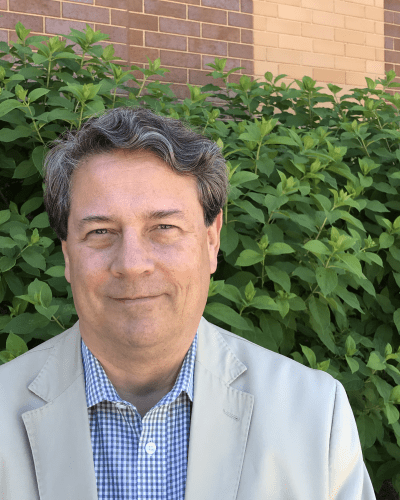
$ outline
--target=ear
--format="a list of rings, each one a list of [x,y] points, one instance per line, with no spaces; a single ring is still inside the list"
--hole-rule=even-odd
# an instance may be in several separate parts
[[[63,252],[65,263],[65,277],[68,282],[71,283],[70,278],[70,262],[68,250],[66,241],[61,241],[62,252]]]
[[[220,246],[220,232],[222,227],[223,221],[223,210],[221,209],[213,224],[209,227],[207,231],[208,235],[208,245],[210,265],[210,274],[212,274],[216,271],[217,267],[217,258]]]

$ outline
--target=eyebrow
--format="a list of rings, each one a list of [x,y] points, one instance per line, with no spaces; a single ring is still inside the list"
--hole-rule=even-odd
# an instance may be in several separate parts
[[[186,217],[183,211],[176,209],[172,209],[168,210],[158,210],[147,212],[145,212],[142,218],[152,221],[155,220],[168,218],[175,217],[179,219],[186,220]],[[110,222],[114,223],[118,221],[115,218],[103,215],[90,215],[80,220],[78,224],[78,229],[80,230],[91,223],[96,222]]]

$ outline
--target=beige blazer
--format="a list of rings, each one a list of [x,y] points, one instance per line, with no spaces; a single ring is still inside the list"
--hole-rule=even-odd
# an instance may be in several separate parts
[[[356,423],[344,387],[327,373],[306,367],[286,357],[263,348],[208,322],[202,317],[199,325],[194,380],[194,401],[192,410],[185,500],[375,500],[374,490],[363,460]],[[78,321],[72,328],[0,367],[0,500],[97,500],[97,495],[81,353],[81,339]]]

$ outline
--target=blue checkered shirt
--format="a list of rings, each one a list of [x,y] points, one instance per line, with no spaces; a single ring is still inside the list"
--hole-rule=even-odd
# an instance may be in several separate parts
[[[84,368],[86,397],[91,436],[95,473],[99,500],[184,500],[186,481],[190,425],[194,386],[194,369],[197,345],[197,333],[185,357],[178,377],[172,390],[159,401],[142,419],[135,407],[130,403],[121,399],[97,359],[93,355],[82,340],[81,349]]]

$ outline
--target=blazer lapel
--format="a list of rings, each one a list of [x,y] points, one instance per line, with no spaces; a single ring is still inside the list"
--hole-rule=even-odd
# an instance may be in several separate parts
[[[40,408],[26,412],[22,416],[31,446],[35,467],[40,498],[42,500],[98,500],[85,391],[83,367],[81,355],[79,320],[61,339],[53,349],[41,371],[28,388],[47,403]]]
[[[215,499],[232,500],[236,499],[246,447],[254,401],[254,396],[231,387],[231,383],[247,370],[246,366],[236,357],[216,328],[202,317],[200,322],[194,376],[194,397],[191,420],[185,500],[196,500]]]

